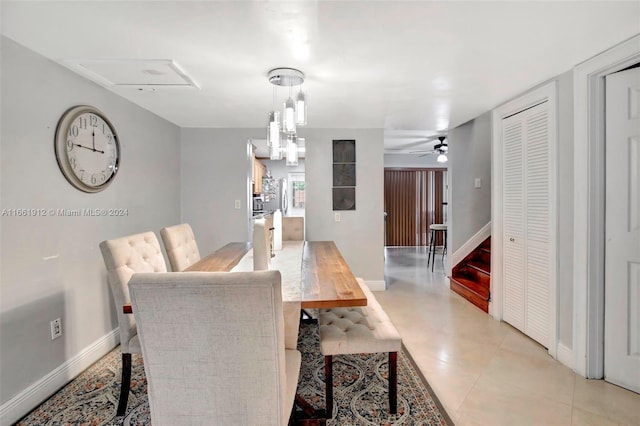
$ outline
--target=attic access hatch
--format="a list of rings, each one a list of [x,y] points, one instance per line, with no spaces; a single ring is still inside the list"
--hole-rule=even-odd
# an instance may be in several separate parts
[[[98,60],[94,59],[76,59],[72,60],[64,60],[64,63],[76,72],[89,79],[109,88],[119,88],[143,91],[154,91],[159,88],[198,88],[195,82],[173,60],[167,59],[136,60],[122,59]]]

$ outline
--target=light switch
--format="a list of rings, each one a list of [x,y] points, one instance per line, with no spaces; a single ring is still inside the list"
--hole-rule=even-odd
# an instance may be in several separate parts
[[[335,213],[335,222],[340,222],[341,218],[340,213]]]
[[[241,201],[239,200],[235,200],[235,209],[240,209],[241,207]]]
[[[481,179],[479,178],[475,178],[475,185],[474,183],[475,188],[481,188]]]

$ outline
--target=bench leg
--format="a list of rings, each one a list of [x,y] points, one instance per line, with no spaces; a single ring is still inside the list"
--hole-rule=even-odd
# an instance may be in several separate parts
[[[397,352],[389,352],[389,398],[390,410],[391,414],[397,414]]]
[[[333,405],[333,391],[332,368],[332,356],[328,354],[325,358],[325,385],[326,415],[328,420],[333,417],[332,413]]]

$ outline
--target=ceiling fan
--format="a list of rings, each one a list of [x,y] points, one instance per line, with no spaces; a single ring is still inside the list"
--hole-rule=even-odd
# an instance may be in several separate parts
[[[447,155],[448,153],[448,145],[445,141],[446,137],[444,136],[440,136],[436,138],[440,141],[434,146],[432,150],[428,151],[415,151],[413,152],[419,154],[418,157],[421,157],[429,155],[433,155],[437,154],[438,156],[437,161],[443,163],[448,161]]]

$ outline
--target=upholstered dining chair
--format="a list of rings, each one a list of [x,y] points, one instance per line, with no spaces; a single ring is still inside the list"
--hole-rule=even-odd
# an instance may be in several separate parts
[[[100,247],[107,271],[108,280],[114,300],[119,325],[122,360],[121,388],[117,412],[117,416],[123,416],[126,411],[130,387],[131,367],[131,354],[141,352],[134,315],[123,313],[123,305],[130,303],[128,284],[132,275],[137,272],[167,272],[166,264],[157,238],[153,232],[146,232],[101,242]]]
[[[254,221],[253,234],[253,261],[254,271],[265,270],[269,269],[271,259],[270,236],[270,231],[267,226],[267,221],[264,219],[257,219]]]
[[[177,225],[163,228],[160,232],[161,237],[164,244],[172,271],[179,272],[187,268],[200,259],[200,255],[193,231],[189,224],[185,223]]]
[[[301,361],[300,351],[285,349],[280,271],[258,271],[254,272],[194,272],[188,273],[134,274],[129,285],[133,310],[137,322],[148,384],[151,421],[154,426],[171,425],[239,425],[282,426],[288,424],[292,415]]]

